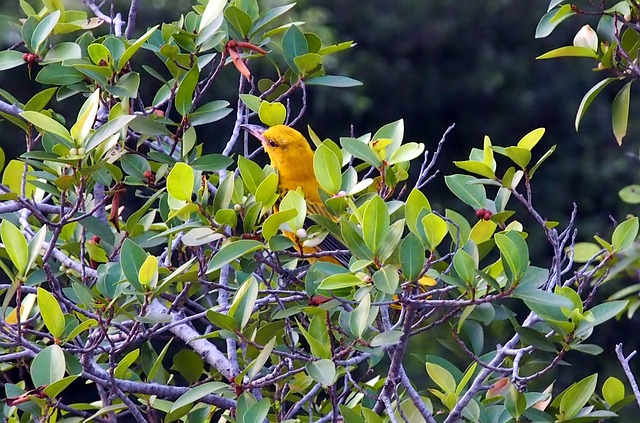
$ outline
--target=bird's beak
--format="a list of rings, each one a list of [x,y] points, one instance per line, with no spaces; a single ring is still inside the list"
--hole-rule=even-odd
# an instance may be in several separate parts
[[[259,140],[264,146],[265,142],[265,139],[263,135],[263,134],[266,130],[266,128],[258,125],[248,124],[241,124],[240,127]]]

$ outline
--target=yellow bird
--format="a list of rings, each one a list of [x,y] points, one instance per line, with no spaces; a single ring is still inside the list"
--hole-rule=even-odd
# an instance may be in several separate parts
[[[319,194],[320,187],[314,173],[313,164],[313,151],[305,137],[298,131],[285,125],[277,125],[267,129],[260,126],[247,124],[241,126],[259,140],[270,159],[272,166],[277,170],[279,178],[279,190],[281,198],[290,190],[296,190],[300,188],[304,194],[308,212],[312,214],[316,214],[334,218],[327,210]],[[304,254],[319,251],[341,250],[346,248],[343,244],[329,234],[322,243],[313,248],[304,248]],[[323,257],[318,259],[348,266],[349,255],[337,255],[333,257]],[[295,241],[295,234],[287,234],[288,237]]]

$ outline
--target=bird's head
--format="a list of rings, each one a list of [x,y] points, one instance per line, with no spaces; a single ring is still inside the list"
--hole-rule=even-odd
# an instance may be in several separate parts
[[[267,129],[257,125],[246,124],[241,126],[260,141],[265,151],[269,156],[273,165],[279,168],[282,164],[296,160],[306,160],[314,155],[307,140],[301,133],[294,129],[285,125],[276,125]]]

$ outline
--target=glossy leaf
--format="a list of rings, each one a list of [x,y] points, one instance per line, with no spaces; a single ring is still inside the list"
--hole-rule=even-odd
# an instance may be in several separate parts
[[[23,118],[37,127],[44,132],[50,132],[54,134],[58,135],[67,140],[71,142],[71,136],[69,132],[65,127],[55,120],[39,112],[31,111],[25,111],[20,114]]]
[[[323,76],[314,78],[307,81],[306,85],[311,86],[324,86],[340,88],[347,88],[359,86],[363,85],[362,82],[348,77],[342,76],[326,75],[328,76]]]
[[[4,219],[0,225],[0,233],[4,247],[12,262],[17,269],[20,275],[26,275],[26,272],[29,270],[27,266],[29,261],[29,251],[26,239],[21,231],[8,220]]]
[[[388,210],[386,204],[379,195],[375,195],[369,202],[363,213],[362,231],[365,243],[372,251],[375,255],[379,251],[389,231],[390,219]]]
[[[486,191],[482,185],[469,183],[476,180],[474,177],[466,175],[451,175],[449,176],[445,176],[445,182],[448,188],[461,200],[465,203],[476,209],[484,208],[486,199]]]
[[[53,295],[44,289],[39,287],[37,290],[38,307],[45,325],[51,334],[57,339],[61,337],[64,331],[65,325],[65,321],[63,313],[58,301]]]
[[[305,367],[306,372],[317,382],[324,386],[328,386],[332,385],[336,376],[336,367],[332,360],[326,359],[319,360],[307,363]]]
[[[237,240],[224,245],[213,257],[208,266],[207,273],[210,273],[221,268],[223,266],[245,255],[264,248],[263,244],[254,240]]]
[[[623,86],[614,99],[612,105],[612,126],[615,137],[619,145],[621,145],[623,139],[627,133],[628,120],[629,116],[630,90],[632,82],[629,82]]]
[[[423,269],[425,260],[425,254],[424,247],[419,238],[415,234],[411,233],[406,236],[406,238],[400,243],[400,261],[403,274],[407,280],[414,280],[419,276]]]
[[[25,61],[23,57],[23,53],[19,51],[9,50],[0,51],[0,71],[11,69],[18,66],[25,64]]]
[[[619,224],[614,231],[612,238],[612,245],[615,251],[619,251],[627,248],[631,246],[637,238],[640,227],[638,217],[633,217]]]
[[[32,361],[29,373],[33,382],[33,385],[37,387],[49,385],[63,378],[65,371],[65,358],[64,353],[61,347],[57,345],[50,345],[40,351]]]
[[[324,144],[321,144],[314,153],[313,164],[314,172],[319,184],[324,190],[333,195],[337,193],[340,189],[342,181],[341,168],[341,164],[339,159],[333,151],[329,147]]]
[[[437,247],[444,239],[448,232],[447,222],[439,216],[433,213],[430,213],[422,219],[422,223],[426,237],[426,246],[429,251],[434,251]]]
[[[186,405],[193,404],[206,395],[225,392],[229,390],[229,386],[225,383],[221,382],[207,382],[191,389],[182,395],[175,401],[171,407],[171,411],[174,411]]]
[[[179,85],[176,93],[175,102],[176,109],[180,115],[185,116],[191,111],[194,93],[199,79],[199,70],[198,66],[193,66],[185,75]]]
[[[266,125],[270,127],[276,125],[280,125],[284,123],[286,118],[286,108],[282,103],[278,102],[269,103],[268,101],[262,101],[259,108],[258,112],[260,120]]]
[[[170,195],[178,200],[185,201],[191,201],[194,183],[195,182],[193,169],[187,163],[177,162],[167,177],[167,189]]]

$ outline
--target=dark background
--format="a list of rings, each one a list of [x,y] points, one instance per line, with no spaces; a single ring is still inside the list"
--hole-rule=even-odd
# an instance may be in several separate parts
[[[634,119],[639,103],[632,97],[629,134],[620,148],[611,133],[610,104],[617,91],[612,85],[594,101],[577,133],[574,128],[575,112],[584,93],[605,76],[592,72],[595,63],[586,59],[560,59],[536,62],[535,57],[554,48],[571,44],[574,35],[585,22],[596,28],[597,22],[581,16],[567,21],[546,40],[533,38],[538,20],[546,11],[548,1],[488,0],[481,1],[425,0],[346,2],[342,0],[300,0],[291,19],[308,22],[302,30],[317,32],[326,44],[352,39],[359,45],[337,55],[326,66],[329,72],[362,80],[364,86],[345,90],[310,86],[308,111],[298,128],[304,132],[309,123],[322,138],[348,135],[352,124],[357,135],[374,131],[387,122],[405,118],[405,140],[425,142],[432,151],[448,125],[456,123],[439,160],[440,177],[424,190],[435,209],[453,208],[471,218],[473,211],[460,204],[446,188],[440,176],[457,172],[450,162],[467,158],[470,147],[481,147],[484,134],[489,135],[495,145],[510,146],[536,127],[546,127],[547,133],[533,153],[538,158],[552,145],[558,145],[556,152],[535,175],[534,200],[541,214],[551,220],[567,222],[574,201],[578,207],[579,240],[590,240],[595,232],[609,239],[614,226],[611,219],[623,220],[626,214],[637,211],[632,207],[621,203],[616,191],[638,179],[638,126]],[[612,345],[623,341],[627,351],[640,346],[632,334],[638,326],[625,318],[597,329],[593,342],[605,346],[605,352],[597,358],[571,352],[566,359],[582,363],[548,377],[558,379],[557,387],[597,371],[601,373],[600,386],[611,373],[622,378]],[[136,34],[140,36],[147,25],[174,20],[190,9],[191,2],[182,0],[154,1],[143,1]],[[24,101],[43,87],[27,81],[25,67],[0,73],[0,86]],[[198,132],[210,151],[220,151],[228,136],[233,115]],[[531,238],[532,264],[547,266],[550,254],[538,229],[524,221]],[[232,99],[237,90],[237,72],[228,66],[210,97]],[[2,122],[0,144],[10,157],[22,150],[21,134]],[[439,345],[434,338],[415,340],[412,353],[435,353]],[[53,106],[72,120],[79,103],[77,98]],[[632,282],[619,281],[604,287],[602,297]],[[15,15],[18,2],[3,2],[4,14]],[[142,87],[142,95],[148,103],[159,86]],[[414,380],[424,380],[424,368],[415,359]],[[3,48],[16,40],[3,30]],[[264,8],[287,2],[270,0],[261,3]],[[84,8],[79,1],[67,1],[69,8]],[[153,66],[160,63],[150,54],[144,60]],[[126,2],[116,2],[116,10],[126,12]],[[497,331],[495,342],[506,341]]]

